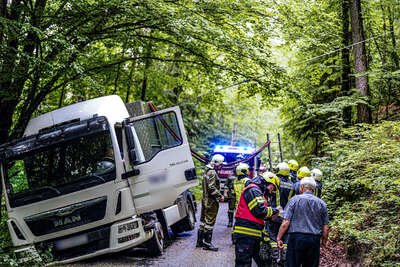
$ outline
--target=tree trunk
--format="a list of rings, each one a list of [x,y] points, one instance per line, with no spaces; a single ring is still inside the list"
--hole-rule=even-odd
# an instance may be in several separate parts
[[[398,56],[397,49],[396,38],[394,30],[394,17],[393,13],[395,13],[388,7],[389,26],[389,31],[393,48],[392,52],[392,56],[393,62],[397,70],[400,66],[399,54]]]
[[[118,84],[120,76],[120,72],[121,64],[118,64],[117,67],[116,76],[114,82],[114,89],[112,93],[112,94],[116,94],[118,90]]]
[[[351,0],[351,6],[350,10],[351,18],[352,34],[352,38],[354,46],[353,49],[354,55],[355,71],[357,75],[355,79],[356,87],[362,96],[366,96],[369,102],[370,95],[367,72],[368,68],[367,61],[365,45],[364,40],[365,40],[364,35],[363,25],[361,11],[361,0]],[[372,119],[371,110],[367,104],[359,104],[357,107],[357,121],[371,123]]]
[[[144,75],[142,83],[141,94],[141,100],[144,101],[145,101],[146,97],[147,85],[147,80],[148,80],[147,76],[147,72],[151,64],[150,55],[151,57],[151,41],[149,40],[147,44],[145,56],[145,61],[144,72],[143,70]]]
[[[351,37],[351,33],[349,30],[349,0],[342,0],[342,47],[345,49],[342,49],[341,54],[342,73],[341,76],[341,89],[342,95],[349,95],[351,86],[350,75],[350,54],[348,46],[349,46]],[[346,125],[350,125],[352,117],[352,107],[346,107],[343,111],[343,119]]]

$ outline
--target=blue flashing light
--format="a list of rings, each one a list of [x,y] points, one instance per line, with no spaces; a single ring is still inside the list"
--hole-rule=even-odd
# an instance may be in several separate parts
[[[255,151],[255,149],[251,147],[247,146],[238,146],[220,145],[216,145],[214,151],[216,153],[229,153],[246,154],[250,154]]]

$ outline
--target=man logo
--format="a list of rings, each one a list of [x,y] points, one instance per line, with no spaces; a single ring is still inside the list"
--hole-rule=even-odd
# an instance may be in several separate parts
[[[58,219],[53,221],[54,227],[59,227],[63,226],[77,222],[81,221],[81,219],[80,215],[74,215],[72,216],[66,217]]]

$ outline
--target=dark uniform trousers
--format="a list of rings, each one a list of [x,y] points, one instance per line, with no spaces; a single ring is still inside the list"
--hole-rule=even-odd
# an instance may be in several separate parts
[[[290,233],[288,240],[287,263],[286,267],[315,267],[319,266],[320,254],[320,236],[318,235],[307,234],[297,233]]]
[[[237,179],[237,178],[232,179],[230,176],[226,181],[225,188],[227,191],[228,210],[228,218],[233,218],[237,203],[236,200],[236,194],[235,187],[234,185]]]
[[[201,230],[205,232],[209,232],[213,230],[213,227],[216,221],[216,217],[217,217],[219,207],[219,203],[216,199],[208,198],[203,198],[202,201],[201,212],[200,223],[201,221],[200,230]]]
[[[251,265],[252,259],[254,259],[258,267],[259,266],[263,266],[264,264],[259,255],[260,247],[260,241],[258,238],[244,237],[237,237],[239,238],[235,238],[235,256],[236,254],[235,265],[237,267],[250,267]]]

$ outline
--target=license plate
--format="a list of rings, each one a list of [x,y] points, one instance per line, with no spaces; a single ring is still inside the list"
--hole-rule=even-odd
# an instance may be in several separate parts
[[[65,250],[67,249],[85,244],[89,243],[87,234],[83,234],[85,235],[81,235],[73,237],[66,239],[59,240],[55,241],[54,245],[56,250]]]

